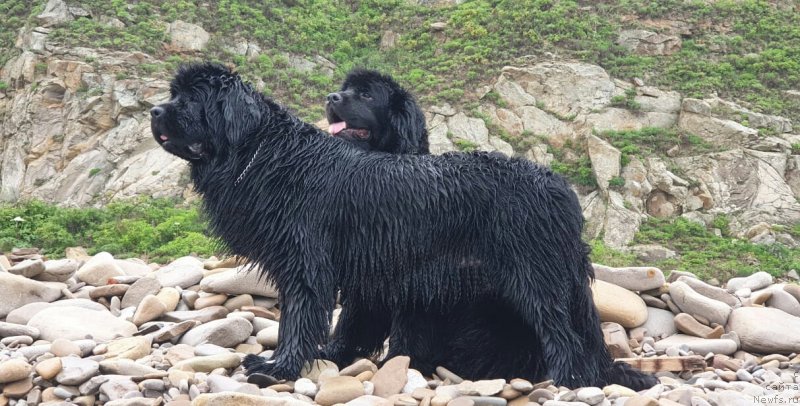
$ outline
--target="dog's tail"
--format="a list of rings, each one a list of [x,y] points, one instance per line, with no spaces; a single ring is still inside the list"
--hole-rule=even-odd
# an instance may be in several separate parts
[[[607,384],[616,384],[627,387],[635,391],[639,391],[648,389],[654,386],[660,381],[654,376],[636,369],[624,362],[617,361],[613,361],[611,365],[607,376],[608,380]]]

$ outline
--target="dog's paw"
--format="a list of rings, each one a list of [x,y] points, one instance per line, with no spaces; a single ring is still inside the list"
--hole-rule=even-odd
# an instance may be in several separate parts
[[[635,369],[628,364],[623,362],[614,362],[612,365],[609,378],[609,383],[621,385],[637,391],[646,390],[658,384],[658,379],[654,376]]]
[[[334,341],[326,345],[320,350],[317,358],[331,361],[338,365],[349,365],[355,357],[350,351],[346,351],[345,348]]]
[[[242,364],[244,367],[247,375],[252,376],[253,374],[266,375],[277,380],[288,379],[294,379],[298,377],[301,368],[289,368],[273,359],[267,360],[268,359],[248,353],[243,360]]]
[[[273,370],[275,365],[274,360],[272,363],[265,358],[251,354],[247,354],[243,360],[242,365],[244,366],[247,375],[259,374],[273,376]]]

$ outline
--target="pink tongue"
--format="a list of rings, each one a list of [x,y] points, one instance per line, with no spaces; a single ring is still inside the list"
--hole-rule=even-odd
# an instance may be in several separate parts
[[[160,138],[163,141],[167,141],[168,139],[169,138],[165,135],[161,135]]]
[[[329,131],[331,135],[335,135],[340,132],[346,128],[346,123],[342,121],[342,122],[331,123],[329,126]]]

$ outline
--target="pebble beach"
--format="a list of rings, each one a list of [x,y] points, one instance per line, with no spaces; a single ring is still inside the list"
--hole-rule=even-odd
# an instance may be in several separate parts
[[[402,356],[386,360],[361,359],[350,365],[338,365],[323,359],[307,364],[296,381],[278,381],[267,375],[246,376],[240,362],[247,353],[269,356],[277,345],[281,313],[277,291],[233,259],[182,257],[168,264],[149,264],[137,259],[118,259],[105,252],[90,256],[76,247],[60,259],[45,259],[35,250],[18,250],[0,257],[0,406],[75,405],[141,406],[236,405],[302,406],[307,404],[362,406],[642,406],[726,406],[800,403],[800,286],[794,273],[778,279],[764,272],[719,283],[708,283],[678,271],[666,273],[654,267],[613,268],[595,264],[594,300],[602,318],[605,340],[613,355],[645,370],[653,370],[661,383],[641,393],[622,386],[574,388],[559,387],[551,381],[531,382],[523,379],[467,381],[442,366],[430,377],[409,367],[410,358]]]

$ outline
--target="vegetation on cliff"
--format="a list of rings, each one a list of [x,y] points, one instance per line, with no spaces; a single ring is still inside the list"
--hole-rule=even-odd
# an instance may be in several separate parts
[[[170,72],[176,63],[189,56],[174,56],[162,45],[166,39],[164,24],[178,19],[199,25],[213,35],[208,47],[202,54],[193,56],[232,62],[251,79],[263,79],[269,92],[310,117],[319,118],[323,96],[338,84],[345,73],[354,66],[374,67],[392,74],[430,104],[445,101],[457,103],[474,100],[471,90],[497,75],[499,68],[527,55],[551,55],[599,64],[613,76],[628,79],[640,76],[648,84],[680,91],[693,98],[713,93],[751,103],[755,109],[792,117],[800,114],[800,103],[785,96],[784,90],[796,90],[800,81],[800,10],[791,3],[760,0],[683,1],[623,0],[612,2],[561,0],[472,0],[456,6],[433,7],[412,4],[404,0],[318,0],[263,2],[240,0],[216,0],[200,4],[183,0],[168,2],[145,0],[134,3],[121,1],[87,0],[79,3],[94,15],[119,19],[125,27],[103,24],[99,18],[79,18],[54,30],[49,39],[66,46],[86,46],[147,52],[161,58],[163,65],[130,68]],[[684,25],[682,49],[669,56],[641,56],[616,43],[619,30],[671,24]],[[8,17],[0,24],[0,65],[15,52],[10,49],[19,28],[43,10],[44,3],[10,0],[0,4],[0,13]],[[302,72],[292,68],[286,53],[327,58],[337,66],[332,78],[319,71]],[[261,55],[251,58],[232,54],[229,50],[233,41],[252,41],[262,49]],[[381,50],[381,37],[390,30],[400,36],[393,46]],[[439,32],[430,25],[438,22],[447,23]]]
[[[234,65],[248,79],[266,84],[264,90],[312,121],[322,117],[324,95],[336,88],[348,70],[355,66],[375,68],[392,74],[427,105],[448,102],[475,114],[479,88],[494,80],[503,66],[545,59],[573,59],[600,65],[614,77],[630,80],[640,77],[647,85],[676,90],[689,98],[715,95],[742,103],[753,110],[800,119],[800,100],[786,92],[800,89],[800,10],[796,3],[761,0],[623,0],[608,2],[565,0],[474,0],[451,6],[422,6],[406,0],[285,0],[265,3],[251,0],[214,0],[207,2],[141,0],[137,2],[88,0],[67,3],[87,9],[93,18],[80,18],[52,29],[47,40],[68,48],[77,46],[146,52],[161,62],[131,66],[116,75],[168,76],[179,62],[196,58],[213,59]],[[62,209],[36,202],[0,207],[0,251],[27,244],[44,248],[47,253],[61,253],[66,246],[83,245],[92,252],[107,251],[119,256],[142,255],[159,262],[192,252],[206,256],[216,251],[216,244],[206,234],[196,206],[176,206],[174,201],[148,200],[119,202],[102,209]],[[706,276],[763,270],[779,275],[800,266],[800,249],[776,245],[760,246],[732,238],[721,225],[719,235],[685,220],[649,220],[641,229],[635,242],[660,244],[680,252],[682,256],[654,265],[691,271]],[[688,150],[707,153],[715,148],[697,137],[669,130],[647,128],[640,130],[597,134],[622,151],[622,165],[631,156],[664,156],[670,146],[680,144]],[[20,51],[12,47],[21,27],[37,25],[34,18],[44,10],[45,1],[6,0],[0,6],[0,67]],[[633,29],[669,32],[681,38],[681,48],[670,55],[653,56],[638,54],[617,43],[620,31]],[[551,150],[554,170],[565,175],[579,187],[595,188],[597,183],[583,145],[568,144]],[[169,50],[165,24],[177,20],[197,24],[213,35],[204,52],[179,54]],[[636,263],[633,255],[620,253],[594,242],[594,260],[616,265]],[[297,68],[294,55],[311,60],[317,55],[333,63],[332,74],[320,65],[309,71]],[[242,43],[258,45],[258,55],[247,56],[234,53],[231,48]],[[615,99],[613,105],[634,111],[638,108],[632,96]],[[536,136],[514,139],[506,134],[497,134],[521,152],[521,144]],[[455,146],[466,151],[477,145],[458,139]],[[6,92],[7,84],[0,82],[0,92]],[[625,181],[615,177],[610,186]],[[110,17],[122,24],[107,24]],[[488,123],[493,134],[499,129]],[[17,216],[27,221],[11,222]]]

